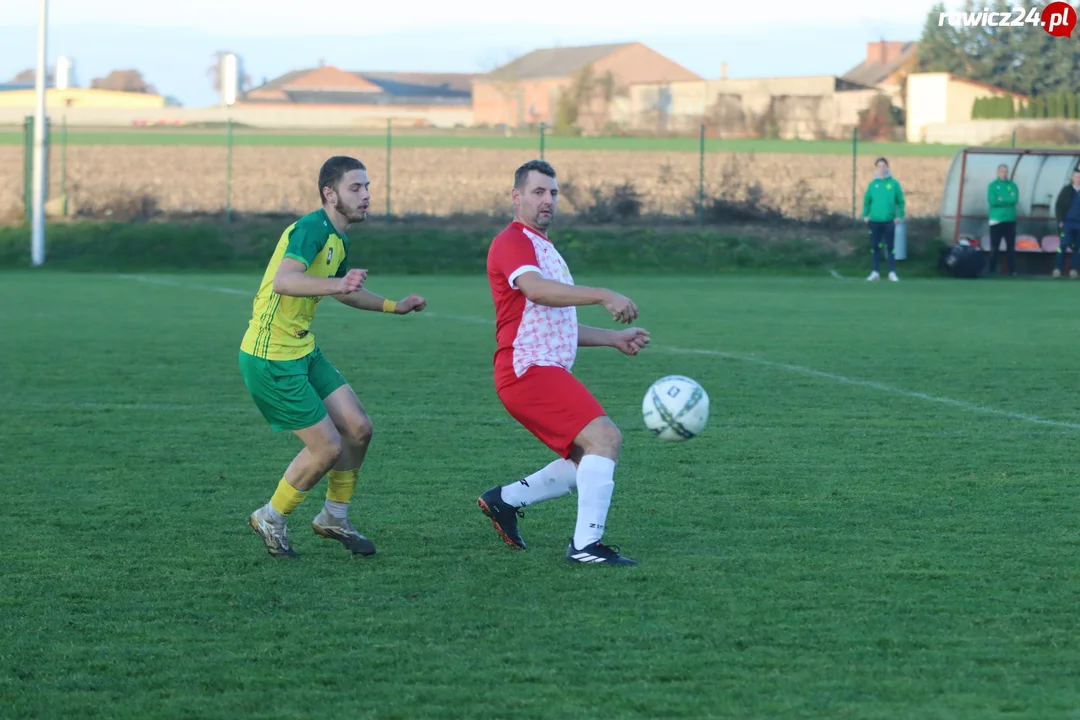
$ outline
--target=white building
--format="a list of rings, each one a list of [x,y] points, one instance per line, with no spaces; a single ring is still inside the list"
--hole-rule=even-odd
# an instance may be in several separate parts
[[[971,121],[972,106],[977,99],[993,97],[1011,96],[1016,100],[1023,100],[1024,96],[987,84],[955,76],[948,73],[917,73],[908,75],[907,80],[905,105],[906,109],[906,138],[908,142],[923,142],[927,135],[927,126],[939,123],[954,123]]]

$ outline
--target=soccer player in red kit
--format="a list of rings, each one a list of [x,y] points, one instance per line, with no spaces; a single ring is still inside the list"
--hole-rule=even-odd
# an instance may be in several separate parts
[[[508,413],[561,457],[541,470],[510,485],[489,489],[477,501],[504,542],[517,549],[526,548],[516,526],[521,507],[568,494],[576,487],[578,494],[577,524],[565,558],[574,563],[638,564],[601,541],[614,486],[613,477],[621,445],[621,433],[589,390],[570,373],[578,347],[607,346],[635,356],[649,341],[649,333],[639,328],[612,330],[577,325],[576,306],[601,305],[619,322],[629,324],[637,318],[637,306],[628,298],[607,289],[575,286],[566,262],[545,234],[559,203],[555,170],[545,161],[533,160],[517,169],[511,194],[515,211],[514,220],[496,236],[488,251],[487,272],[495,308],[497,350],[493,359],[496,391]]]

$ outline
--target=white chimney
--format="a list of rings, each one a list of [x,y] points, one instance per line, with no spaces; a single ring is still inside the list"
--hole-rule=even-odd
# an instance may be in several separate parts
[[[57,59],[55,74],[55,81],[54,85],[56,90],[65,90],[72,87],[73,64],[69,57],[62,56]]]
[[[727,61],[721,63],[720,68],[720,79],[725,80],[727,79],[727,72],[728,68],[727,65]]]
[[[228,53],[222,58],[221,71],[221,81],[222,101],[224,105],[229,106],[233,105],[236,101],[240,79],[239,59],[235,53]]]

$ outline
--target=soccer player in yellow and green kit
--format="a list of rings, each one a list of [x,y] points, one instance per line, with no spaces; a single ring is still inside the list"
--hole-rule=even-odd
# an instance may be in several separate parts
[[[312,522],[315,534],[338,541],[355,554],[370,555],[376,551],[372,542],[357,531],[346,514],[374,428],[358,398],[337,369],[324,357],[309,330],[317,305],[326,295],[357,309],[404,314],[425,309],[425,299],[413,294],[395,303],[362,289],[368,271],[348,268],[350,243],[345,230],[366,218],[371,195],[365,166],[356,158],[336,156],[323,163],[318,182],[322,207],[298,220],[284,231],[266,270],[254,301],[253,313],[238,356],[242,377],[256,405],[274,431],[293,431],[305,445],[286,470],[270,500],[250,515],[248,524],[262,538],[271,557],[296,557],[287,535],[287,519],[324,475],[330,473],[325,506]]]

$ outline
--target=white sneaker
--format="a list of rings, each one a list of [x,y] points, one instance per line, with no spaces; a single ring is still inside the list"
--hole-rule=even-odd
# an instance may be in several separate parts
[[[279,520],[274,518],[268,510],[267,506],[263,506],[249,515],[249,524],[252,528],[263,540],[270,555],[274,557],[298,557],[292,549],[288,538],[287,523],[284,519]]]
[[[896,273],[894,272],[890,272],[888,276],[889,281],[896,282],[900,281]]]
[[[867,277],[867,281],[875,281],[880,280],[880,276],[878,272],[874,271]]]

